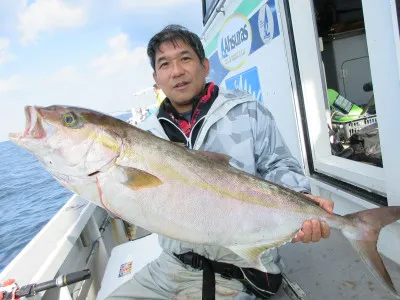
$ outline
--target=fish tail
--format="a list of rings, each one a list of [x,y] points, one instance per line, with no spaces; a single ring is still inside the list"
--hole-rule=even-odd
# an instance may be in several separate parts
[[[367,265],[370,270],[373,274],[380,282],[384,286],[390,291],[392,295],[400,299],[400,295],[396,290],[390,277],[377,250],[377,242],[380,231],[383,227],[395,221],[400,219],[400,206],[393,206],[389,207],[384,207],[366,210],[356,213],[343,216],[351,222],[352,226],[346,226],[342,229],[342,233],[346,236],[354,248]]]

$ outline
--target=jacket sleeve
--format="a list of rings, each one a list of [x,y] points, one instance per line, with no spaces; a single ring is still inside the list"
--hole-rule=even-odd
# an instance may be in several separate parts
[[[309,182],[302,169],[299,163],[291,154],[277,127],[276,123],[271,113],[261,104],[257,102],[256,117],[256,124],[254,124],[255,132],[255,141],[254,145],[255,149],[255,157],[257,169],[257,174],[264,179],[286,187],[299,192],[311,193],[311,191]]]

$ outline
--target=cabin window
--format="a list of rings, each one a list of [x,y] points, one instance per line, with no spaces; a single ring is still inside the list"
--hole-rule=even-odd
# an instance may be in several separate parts
[[[375,20],[364,19],[364,8],[361,0],[312,0],[310,6],[308,1],[287,1],[286,5],[289,9],[293,43],[291,47],[295,52],[298,64],[294,67],[297,71],[298,90],[301,114],[304,123],[310,173],[327,181],[332,181],[346,190],[353,191],[376,203],[387,205],[384,167],[385,161],[381,153],[379,127],[379,112],[374,103],[383,99],[375,99],[373,76],[371,76],[370,55],[367,30]],[[365,6],[371,4],[367,1],[363,1]]]
[[[391,4],[393,11],[392,17],[393,19],[394,31],[394,36],[395,44],[398,60],[399,78],[400,76],[400,0],[391,0],[390,6]]]
[[[380,152],[378,121],[376,109],[370,68],[369,57],[361,0],[314,0],[315,13],[318,37],[321,43],[321,58],[326,81],[327,110],[329,114],[328,124],[330,128],[329,135],[332,153],[336,156],[364,163],[378,167],[383,167],[383,161]]]
[[[400,0],[395,0],[395,9],[396,13],[395,14],[397,17],[397,24],[399,32],[400,32],[400,17],[399,19],[400,13]]]
[[[203,0],[202,4],[203,6],[203,24],[207,24],[206,23],[214,10],[216,7],[219,0]]]

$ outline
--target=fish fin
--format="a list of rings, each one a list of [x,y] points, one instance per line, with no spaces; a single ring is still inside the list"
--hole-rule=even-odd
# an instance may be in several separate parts
[[[367,265],[372,274],[376,277],[381,284],[389,290],[392,295],[400,299],[400,295],[396,290],[389,274],[386,269],[380,256],[377,251],[377,242],[380,230],[385,226],[399,219],[400,219],[400,206],[394,206],[390,207],[384,207],[366,210],[357,213],[345,215],[345,218],[352,221],[353,226],[345,226],[342,230],[342,234],[347,238],[363,260]]]
[[[270,247],[262,245],[263,246],[245,245],[235,245],[226,247],[243,259],[248,263],[249,263],[250,267],[257,269],[263,272],[266,272],[266,268],[262,265],[261,260],[261,256],[264,252],[270,248]]]
[[[160,185],[164,183],[157,177],[144,171],[137,169],[128,167],[124,167],[120,166],[124,171],[126,175],[127,179],[123,184],[133,190],[139,190],[148,188],[152,188]]]
[[[265,268],[261,262],[261,256],[266,250],[279,247],[291,241],[297,234],[299,230],[297,230],[281,238],[262,245],[231,245],[226,247],[250,264],[252,268],[254,268],[264,272],[266,272]]]
[[[198,150],[190,150],[191,152],[196,154],[199,155],[199,154],[202,155],[206,156],[212,159],[213,160],[221,162],[229,165],[229,162],[231,158],[231,156],[224,154],[213,152]]]

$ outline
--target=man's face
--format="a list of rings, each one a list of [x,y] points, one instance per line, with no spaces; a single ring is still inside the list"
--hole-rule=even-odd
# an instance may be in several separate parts
[[[155,71],[153,75],[155,81],[169,99],[174,107],[179,112],[184,112],[189,111],[192,107],[192,98],[199,95],[204,88],[205,84],[205,79],[209,72],[209,61],[206,59],[201,63],[196,53],[189,45],[182,41],[178,41],[175,44],[168,42],[160,44],[160,50],[156,52],[155,59]]]

